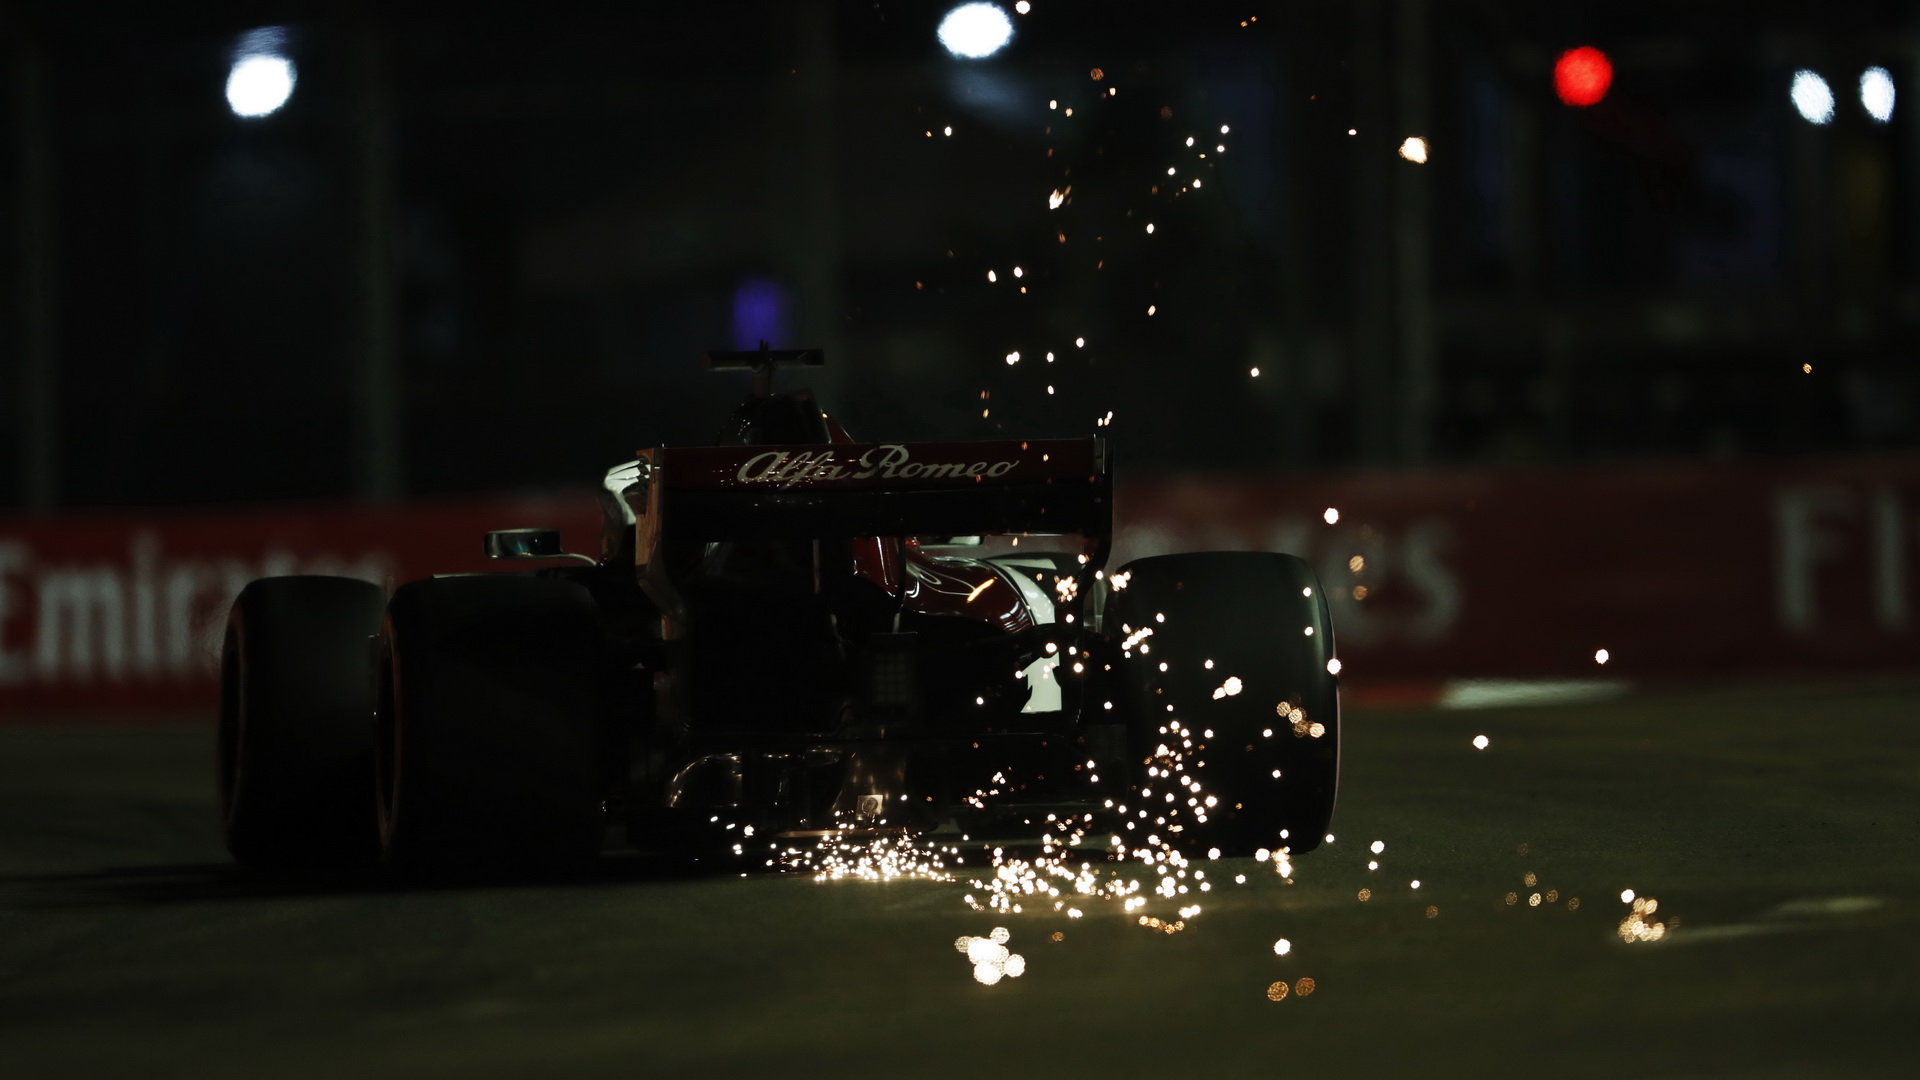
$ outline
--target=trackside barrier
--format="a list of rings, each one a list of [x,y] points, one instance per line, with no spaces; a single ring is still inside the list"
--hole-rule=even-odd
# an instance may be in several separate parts
[[[1353,693],[1491,680],[1570,682],[1920,672],[1920,454],[1792,462],[1559,469],[1356,472],[1297,479],[1186,477],[1121,482],[1115,494],[1116,566],[1130,558],[1176,550],[1246,548],[1297,552],[1316,565],[1331,599],[1346,690]],[[0,720],[74,714],[171,715],[212,706],[221,623],[233,595],[254,576],[330,572],[393,584],[434,573],[500,569],[480,554],[485,529],[558,526],[571,550],[598,553],[601,510],[593,492],[544,497],[426,501],[390,508],[308,505],[197,512],[87,514],[35,519],[0,516]]]
[[[482,536],[488,528],[557,525],[574,550],[599,553],[599,505],[589,494],[558,498],[421,502],[402,507],[296,506],[192,513],[90,514],[36,520],[0,518],[0,719],[63,712],[113,713],[168,712],[211,706],[216,697],[215,673],[227,608],[243,586],[256,577],[295,573],[344,575],[389,584],[437,573],[500,569],[482,555]]]

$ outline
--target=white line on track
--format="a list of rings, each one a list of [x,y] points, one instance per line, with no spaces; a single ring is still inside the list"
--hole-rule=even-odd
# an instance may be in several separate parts
[[[1796,899],[1784,902],[1769,909],[1755,922],[1702,926],[1689,922],[1666,940],[1668,944],[1698,943],[1818,929],[1832,924],[1826,920],[1841,919],[1875,910],[1885,905],[1883,898],[1858,896],[1838,896]]]
[[[1623,680],[1607,679],[1573,680],[1520,680],[1471,679],[1448,682],[1437,703],[1442,709],[1465,709],[1592,702],[1622,696],[1631,690],[1631,684]]]

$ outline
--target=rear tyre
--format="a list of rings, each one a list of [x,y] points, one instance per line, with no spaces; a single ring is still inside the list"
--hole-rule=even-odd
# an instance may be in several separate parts
[[[383,665],[379,710],[379,829],[387,861],[397,868],[441,875],[576,867],[599,854],[604,834],[606,646],[590,596],[579,584],[552,578],[505,576],[431,578],[401,587],[389,603],[382,637]]]
[[[1334,647],[1326,599],[1310,566],[1295,556],[1255,552],[1205,552],[1154,557],[1131,562],[1114,576],[1127,584],[1112,594],[1106,623],[1117,644],[1115,705],[1126,721],[1136,791],[1151,791],[1139,804],[1182,828],[1172,838],[1187,851],[1219,847],[1225,855],[1247,855],[1263,847],[1303,852],[1319,846],[1331,819],[1336,797],[1339,748],[1338,678],[1328,670]],[[1180,780],[1182,773],[1200,785],[1194,790]]]
[[[374,806],[374,672],[371,642],[379,628],[384,597],[379,585],[352,579],[315,575],[260,579],[245,586],[230,610],[222,652],[219,739],[220,792],[226,847],[240,863],[261,867],[317,868],[365,865],[378,854],[378,829]]]

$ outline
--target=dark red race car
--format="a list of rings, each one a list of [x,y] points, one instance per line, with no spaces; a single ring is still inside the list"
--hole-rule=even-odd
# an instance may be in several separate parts
[[[599,855],[612,825],[639,849],[697,855],[756,851],[800,837],[867,828],[988,831],[997,823],[1073,819],[1083,844],[1123,848],[1150,833],[1181,849],[1237,854],[1318,846],[1334,810],[1339,742],[1337,672],[1327,605],[1311,568],[1293,555],[1208,551],[1143,558],[1109,572],[1113,507],[1108,445],[1099,438],[947,443],[856,442],[805,393],[772,393],[775,365],[820,363],[818,353],[765,351],[708,354],[709,368],[752,370],[754,385],[717,446],[651,448],[608,474],[607,529],[598,558],[563,553],[555,530],[517,529],[487,534],[488,554],[534,567],[414,580],[391,593],[359,580],[310,576],[258,579],[234,603],[225,637],[220,735],[222,802],[228,847],[243,864],[326,867],[375,861],[424,870],[564,866]]]

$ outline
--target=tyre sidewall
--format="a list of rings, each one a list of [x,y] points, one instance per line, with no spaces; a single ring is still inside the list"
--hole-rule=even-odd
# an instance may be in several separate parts
[[[1116,705],[1125,723],[1138,787],[1154,788],[1153,809],[1165,809],[1163,791],[1173,791],[1184,820],[1181,846],[1239,855],[1264,847],[1308,851],[1319,844],[1330,820],[1337,789],[1339,742],[1338,678],[1327,669],[1335,648],[1326,599],[1311,568],[1295,556],[1258,552],[1204,552],[1140,559],[1120,569],[1127,587],[1112,593],[1104,630],[1118,643],[1147,628],[1131,649],[1116,650]],[[1182,767],[1218,804],[1187,809],[1184,796],[1166,777],[1146,777],[1144,764],[1163,743],[1186,754]],[[1162,731],[1175,718],[1186,731]],[[1203,808],[1209,820],[1194,820]]]
[[[363,864],[377,851],[377,824],[372,810],[374,687],[370,641],[378,629],[384,594],[378,585],[345,577],[301,576],[263,579],[249,584],[230,608],[221,657],[222,696],[219,723],[219,786],[224,836],[230,851],[242,862],[257,865]]]
[[[381,835],[388,860],[398,867],[447,870],[574,863],[598,854],[603,834],[606,649],[587,590],[565,580],[507,575],[431,579],[403,586],[390,602],[380,641],[386,664],[380,706]]]

